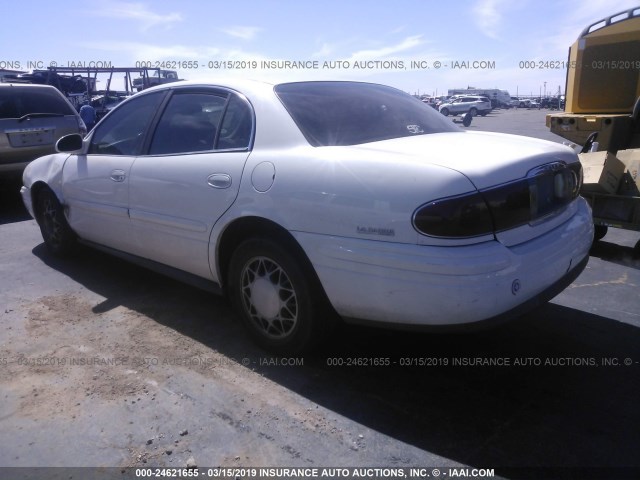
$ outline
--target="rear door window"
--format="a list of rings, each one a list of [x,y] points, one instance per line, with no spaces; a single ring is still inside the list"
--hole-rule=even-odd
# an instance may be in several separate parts
[[[222,124],[218,140],[217,149],[246,149],[250,146],[253,128],[253,119],[252,110],[247,101],[238,97],[237,95],[232,95],[229,101]]]
[[[205,93],[177,92],[171,98],[156,128],[150,147],[149,154],[157,155],[206,151],[214,150],[215,141],[219,126],[227,101],[226,96]]]
[[[148,153],[152,155],[160,155],[221,150],[247,150],[250,146],[253,129],[253,116],[251,107],[246,100],[233,93],[220,90],[202,91],[178,91],[174,92],[157,125]]]

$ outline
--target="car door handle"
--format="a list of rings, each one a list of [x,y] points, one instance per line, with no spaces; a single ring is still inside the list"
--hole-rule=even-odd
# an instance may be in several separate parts
[[[117,169],[112,171],[110,175],[110,179],[115,182],[124,182],[126,178],[126,172],[123,170]]]
[[[232,180],[230,175],[226,174],[213,174],[208,177],[207,181],[208,185],[214,188],[220,189],[224,189],[229,188],[232,184]]]

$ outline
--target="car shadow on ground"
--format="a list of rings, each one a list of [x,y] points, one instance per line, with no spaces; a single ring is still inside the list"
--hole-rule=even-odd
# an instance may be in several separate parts
[[[635,249],[631,247],[621,245],[601,240],[593,243],[590,253],[593,256],[609,262],[640,270],[640,249]]]
[[[639,363],[640,331],[633,326],[596,315],[549,303],[535,312],[493,330],[462,335],[405,333],[341,325],[321,352],[304,358],[304,367],[255,366],[250,368],[288,389],[355,422],[416,447],[476,468],[521,467],[640,466],[638,451],[640,415],[636,400],[640,398]],[[142,314],[230,358],[270,358],[248,340],[226,301],[222,299],[90,249],[81,249],[75,257],[64,261],[50,256],[41,243],[32,252],[46,264],[107,299],[93,308],[96,313],[123,306]]]
[[[20,194],[21,181],[6,181],[1,183],[0,184],[0,225],[32,219],[23,204]]]

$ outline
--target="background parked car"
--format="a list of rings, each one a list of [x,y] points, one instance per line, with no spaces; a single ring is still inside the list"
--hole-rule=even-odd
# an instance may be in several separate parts
[[[73,133],[86,134],[86,127],[78,114],[69,101],[56,88],[46,85],[18,84],[0,84],[0,173],[4,176],[20,175],[28,163],[38,157],[55,152],[55,143],[60,137]]]
[[[540,103],[542,108],[559,109],[564,109],[564,100],[560,97],[547,97],[542,99]]]
[[[488,98],[480,96],[464,96],[456,98],[450,99],[446,102],[440,105],[439,110],[443,115],[469,113],[473,116],[479,115],[484,116],[492,110],[491,103]]]
[[[433,108],[437,109],[437,104],[436,106],[437,99],[432,97],[426,97],[428,98],[423,98],[421,101],[426,104],[432,107]]]

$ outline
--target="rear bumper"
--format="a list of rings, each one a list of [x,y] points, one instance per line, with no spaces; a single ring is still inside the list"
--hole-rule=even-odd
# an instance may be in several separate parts
[[[418,327],[472,324],[491,319],[509,318],[523,313],[552,298],[569,285],[585,267],[593,237],[593,226],[589,206],[580,198],[576,214],[558,227],[535,239],[509,248],[496,241],[461,247],[438,247],[402,244],[301,233],[293,233],[307,253],[334,308],[344,319]]]
[[[403,324],[374,321],[357,318],[343,318],[348,323],[366,325],[391,329],[398,329],[415,331],[440,332],[464,332],[482,330],[482,329],[494,327],[526,314],[548,302],[559,294],[575,281],[587,266],[589,259],[588,254],[583,260],[555,283],[542,292],[510,310],[489,318],[469,323],[433,324]]]

